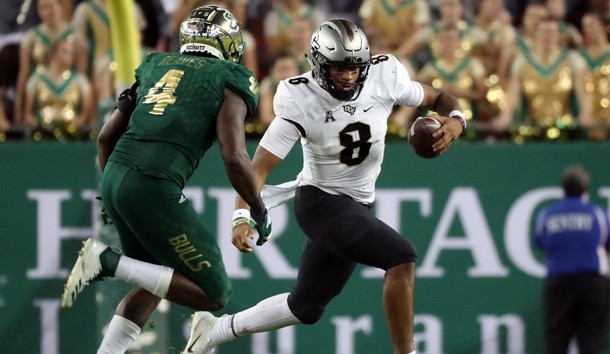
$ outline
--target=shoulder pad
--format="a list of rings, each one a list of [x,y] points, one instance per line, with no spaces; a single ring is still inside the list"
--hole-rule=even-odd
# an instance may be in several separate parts
[[[274,113],[278,117],[292,119],[296,119],[303,114],[302,113],[294,97],[299,97],[297,92],[295,92],[296,87],[292,85],[298,85],[289,81],[292,81],[302,79],[307,81],[307,79],[303,77],[296,77],[290,79],[281,81],[278,86],[273,102]],[[299,82],[302,84],[306,84],[308,82]]]

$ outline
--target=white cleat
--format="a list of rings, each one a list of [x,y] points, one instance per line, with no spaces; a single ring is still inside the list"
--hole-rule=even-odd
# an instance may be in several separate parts
[[[211,331],[217,319],[215,316],[208,312],[204,311],[196,312],[192,315],[192,320],[190,325],[191,329],[190,336],[183,354],[214,354],[216,347],[211,345]]]
[[[68,308],[72,306],[77,297],[84,289],[88,285],[93,281],[101,277],[102,267],[100,260],[100,254],[109,247],[103,243],[93,238],[89,238],[83,242],[83,246],[79,252],[79,255],[72,269],[64,286],[64,291],[61,298],[61,308]]]

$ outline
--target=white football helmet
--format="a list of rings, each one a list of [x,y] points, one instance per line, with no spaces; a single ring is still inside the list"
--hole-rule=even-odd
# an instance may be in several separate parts
[[[337,99],[347,101],[357,98],[367,77],[371,58],[370,50],[367,38],[362,30],[354,22],[344,19],[331,19],[321,24],[314,32],[311,39],[310,53],[307,58],[312,69],[313,77],[321,87]],[[360,68],[360,74],[352,90],[346,91],[337,89],[329,75],[328,68],[335,65]]]

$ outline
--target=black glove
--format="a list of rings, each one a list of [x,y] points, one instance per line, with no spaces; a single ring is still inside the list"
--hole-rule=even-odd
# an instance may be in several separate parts
[[[120,94],[118,98],[117,109],[122,113],[128,117],[130,117],[136,107],[137,91],[140,83],[136,82],[130,88],[126,89]]]

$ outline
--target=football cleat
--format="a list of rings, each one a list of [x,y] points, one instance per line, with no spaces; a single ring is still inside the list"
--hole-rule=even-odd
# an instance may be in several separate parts
[[[211,343],[211,331],[217,319],[215,316],[208,312],[204,311],[195,312],[192,316],[190,336],[183,354],[212,354],[216,352],[215,347]]]
[[[111,275],[106,272],[105,273],[99,256],[106,250],[110,248],[107,245],[100,241],[93,238],[89,238],[83,242],[83,246],[79,252],[79,255],[72,269],[64,286],[64,291],[61,298],[61,308],[67,308],[71,307],[79,294],[83,291],[86,286],[95,281],[100,280],[104,276]]]

